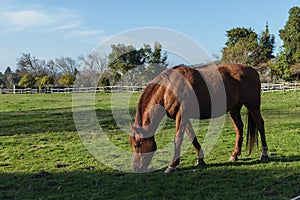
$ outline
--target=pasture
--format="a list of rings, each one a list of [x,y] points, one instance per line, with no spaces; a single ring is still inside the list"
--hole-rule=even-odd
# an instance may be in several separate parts
[[[266,163],[259,162],[260,149],[256,149],[251,156],[246,156],[246,149],[244,145],[241,159],[236,163],[229,163],[228,159],[234,149],[235,135],[233,127],[228,115],[221,135],[212,151],[205,158],[208,168],[195,168],[196,157],[192,145],[184,154],[176,172],[171,174],[163,174],[164,169],[144,174],[134,174],[113,170],[96,160],[86,149],[82,143],[74,125],[72,110],[72,98],[71,94],[0,95],[0,199],[290,199],[300,194],[300,152],[299,148],[300,140],[300,92],[262,93],[262,112],[265,122],[266,133],[269,149],[270,161]],[[111,94],[99,92],[96,96],[96,109],[99,122],[113,142],[124,149],[130,151],[128,136],[119,130],[112,116],[110,102]],[[172,121],[168,120],[162,131],[157,137],[158,148],[173,140],[175,127]],[[130,112],[133,119],[140,93],[134,93],[130,101]],[[196,133],[201,143],[208,120],[201,122],[202,127]]]

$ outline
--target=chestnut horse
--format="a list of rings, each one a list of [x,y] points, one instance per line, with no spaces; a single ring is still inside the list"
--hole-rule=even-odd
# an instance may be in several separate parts
[[[176,133],[174,141],[175,148],[173,160],[169,167],[164,171],[167,173],[175,170],[180,161],[180,147],[183,141],[183,135],[185,131],[196,150],[198,161],[198,166],[205,166],[204,154],[194,132],[190,119],[206,119],[213,118],[224,115],[226,112],[230,112],[230,116],[233,123],[236,134],[236,139],[235,148],[230,158],[230,161],[237,161],[237,158],[241,153],[243,138],[243,124],[240,112],[243,105],[248,109],[248,121],[247,144],[250,156],[253,146],[257,141],[259,130],[262,144],[262,151],[261,160],[268,160],[268,149],[265,136],[264,123],[260,110],[261,98],[260,96],[261,86],[258,73],[251,67],[238,64],[222,64],[217,66],[213,65],[207,65],[196,67],[192,67],[178,66],[165,70],[146,86],[139,100],[136,112],[135,123],[131,124],[132,132],[130,136],[130,143],[133,148],[133,167],[136,172],[146,172],[149,165],[156,150],[156,144],[154,134],[162,118],[166,115],[176,121]]]

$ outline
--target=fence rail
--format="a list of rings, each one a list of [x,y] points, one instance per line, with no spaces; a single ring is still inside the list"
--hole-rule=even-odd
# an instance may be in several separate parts
[[[294,83],[263,83],[261,84],[261,88],[262,92],[276,92],[293,91],[300,90],[300,83],[296,82]]]
[[[13,89],[1,88],[0,89],[0,93],[3,94],[31,94],[46,93],[50,94],[65,93],[87,93],[108,92],[135,92],[143,90],[146,86],[107,86],[103,87],[78,87],[58,88],[45,88],[41,89],[33,88],[18,88],[14,87]]]
[[[44,88],[40,90],[36,88],[14,88],[12,89],[0,88],[0,93],[3,94],[29,94],[48,93],[52,94],[63,93],[87,93],[108,92],[135,92],[143,90],[146,86],[107,86],[103,87],[81,87],[59,88]],[[261,87],[261,91],[264,92],[274,92],[293,91],[300,90],[300,83],[262,83]]]

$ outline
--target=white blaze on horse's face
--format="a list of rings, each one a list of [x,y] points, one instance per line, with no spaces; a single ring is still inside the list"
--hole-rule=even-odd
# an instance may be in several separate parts
[[[156,151],[156,143],[153,136],[146,138],[142,136],[145,136],[146,131],[141,127],[137,127],[133,125],[131,125],[132,131],[132,133],[130,137],[130,143],[133,148],[133,169],[137,172],[147,172],[149,164],[150,164],[155,151]]]

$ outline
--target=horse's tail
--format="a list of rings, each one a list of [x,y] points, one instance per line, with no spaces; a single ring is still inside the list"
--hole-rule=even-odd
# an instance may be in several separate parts
[[[253,148],[256,142],[256,145],[258,145],[258,129],[256,125],[252,115],[251,114],[249,110],[248,111],[248,121],[247,136],[247,140],[246,144],[247,144],[248,155],[250,155],[252,152]]]

